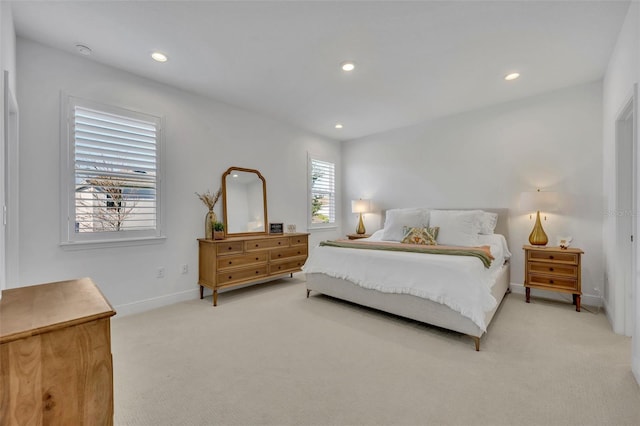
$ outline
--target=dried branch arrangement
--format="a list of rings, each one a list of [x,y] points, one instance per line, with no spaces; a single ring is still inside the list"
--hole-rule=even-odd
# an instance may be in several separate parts
[[[212,210],[220,197],[222,192],[221,187],[215,194],[211,194],[208,189],[204,194],[195,193],[199,198],[205,205],[210,210]]]

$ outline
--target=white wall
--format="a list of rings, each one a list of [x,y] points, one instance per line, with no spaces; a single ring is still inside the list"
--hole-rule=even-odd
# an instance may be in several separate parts
[[[616,150],[615,123],[619,113],[632,95],[634,83],[640,81],[640,5],[636,2],[632,2],[610,59],[603,83],[603,166],[604,212],[614,212],[616,207]],[[626,295],[624,293],[624,287],[619,279],[620,273],[616,267],[617,254],[615,236],[615,215],[605,215],[603,231],[603,244],[605,256],[605,270],[607,287],[606,310],[615,332],[624,333]],[[640,382],[640,277],[636,271],[635,308],[635,323],[632,341],[632,368],[637,381]],[[636,115],[636,126],[640,125],[640,117]],[[635,262],[640,266],[640,260]],[[640,160],[636,161],[640,167]]]
[[[5,251],[6,245],[9,240],[7,229],[2,218],[2,210],[3,206],[9,206],[10,202],[10,191],[4,191],[8,187],[9,175],[5,157],[9,150],[9,139],[6,134],[7,126],[5,122],[5,106],[4,104],[5,94],[15,93],[15,33],[12,16],[11,5],[5,2],[0,2],[0,298],[2,294],[2,290],[6,288],[7,276],[7,266],[12,260]],[[5,71],[9,73],[8,87],[5,87],[4,76]]]
[[[307,151],[320,152],[338,158],[340,148],[338,142],[328,140],[267,118],[102,65],[92,61],[18,38],[17,55],[21,142],[20,161],[20,280],[16,286],[87,276],[91,276],[120,313],[135,311],[183,299],[194,298],[197,294],[197,238],[204,236],[204,218],[207,209],[193,193],[219,189],[223,172],[231,166],[259,169],[266,179],[269,220],[297,225],[299,231],[306,230],[307,198]],[[157,245],[65,251],[59,245],[60,192],[58,185],[60,170],[59,112],[61,91],[80,97],[165,117],[166,166],[165,187],[166,193],[165,242]],[[155,278],[158,266],[166,268],[166,278]],[[180,264],[188,264],[188,275],[180,275]],[[215,210],[221,218],[220,202]],[[312,234],[311,245],[319,237]],[[328,235],[334,237],[339,229]]]
[[[527,243],[533,224],[528,215],[518,211],[519,193],[537,188],[561,192],[564,197],[563,211],[550,215],[543,225],[552,243],[560,235],[571,235],[574,239],[573,245],[583,249],[583,291],[585,304],[599,305],[603,287],[602,216],[602,167],[601,156],[602,114],[601,83],[593,83],[453,116],[344,143],[343,150],[344,177],[343,202],[361,197],[373,199],[378,213],[388,208],[418,206],[443,208],[510,207],[509,242],[512,253],[511,281],[515,291],[523,291],[524,262],[521,246]],[[382,226],[380,213],[366,214],[365,225],[369,233]],[[356,215],[345,212],[343,222],[345,229],[356,229]],[[539,293],[532,289],[532,293],[554,298],[555,293]]]

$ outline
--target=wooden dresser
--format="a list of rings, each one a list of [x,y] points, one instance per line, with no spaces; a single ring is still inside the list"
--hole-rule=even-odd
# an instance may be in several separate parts
[[[200,298],[203,299],[203,287],[213,289],[213,306],[217,306],[218,289],[231,287],[259,281],[300,271],[308,256],[308,233],[303,233],[233,237],[222,240],[199,239],[199,272]]]
[[[527,245],[523,246],[525,253],[525,272],[524,285],[526,289],[526,303],[530,302],[530,288],[573,294],[573,303],[576,307],[576,311],[580,312],[581,306],[581,257],[583,250],[576,248],[562,249],[558,247],[538,247]]]
[[[110,335],[110,317],[116,313],[90,278],[78,280],[66,281],[5,290],[0,301],[0,425],[113,425],[113,380]]]

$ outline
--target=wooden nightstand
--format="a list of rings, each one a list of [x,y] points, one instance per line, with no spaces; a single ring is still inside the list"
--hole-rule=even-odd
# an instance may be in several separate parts
[[[358,239],[367,238],[371,236],[370,234],[347,234],[348,239],[350,240],[354,240]]]
[[[560,249],[559,247],[538,247],[527,245],[522,247],[525,252],[525,270],[524,285],[526,289],[526,303],[530,302],[530,288],[573,294],[573,303],[576,307],[576,311],[580,312],[581,296],[581,256],[584,252],[577,248]]]

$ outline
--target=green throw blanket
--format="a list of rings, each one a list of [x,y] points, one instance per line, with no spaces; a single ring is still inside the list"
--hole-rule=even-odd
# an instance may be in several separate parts
[[[489,268],[493,259],[488,246],[472,247],[419,245],[395,243],[358,241],[339,240],[335,241],[321,241],[319,246],[376,250],[411,252],[433,254],[439,254],[461,256],[470,256],[475,257],[481,260],[485,268]]]

